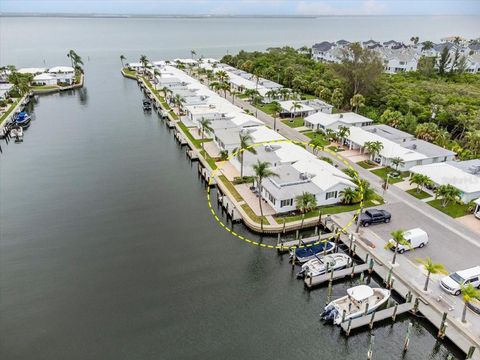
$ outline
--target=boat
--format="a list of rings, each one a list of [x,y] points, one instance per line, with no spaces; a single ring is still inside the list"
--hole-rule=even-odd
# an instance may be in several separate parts
[[[373,312],[388,301],[391,294],[390,290],[379,288],[372,288],[366,285],[360,285],[347,289],[347,295],[333,301],[328,304],[320,316],[324,320],[328,322],[333,322],[333,324],[339,325],[344,321],[360,317]]]
[[[302,265],[301,271],[296,276],[300,278],[307,277],[313,277],[321,275],[326,273],[330,271],[339,270],[344,268],[348,266],[352,260],[348,255],[340,253],[331,254],[317,257],[308,261]]]
[[[312,259],[314,259],[319,255],[333,251],[335,243],[326,241],[328,242],[324,242],[310,246],[305,246],[300,248],[292,249],[290,251],[290,257],[301,263],[304,263]]]
[[[15,139],[15,142],[22,142],[23,140],[23,129],[22,127],[18,125],[14,125],[11,129],[10,132],[10,136]]]
[[[152,105],[150,100],[148,99],[144,99],[143,102],[143,107],[144,111],[151,111],[152,109]]]
[[[31,117],[28,113],[24,112],[21,112],[17,114],[15,118],[15,123],[23,128],[28,128],[26,127],[30,126],[31,121]]]

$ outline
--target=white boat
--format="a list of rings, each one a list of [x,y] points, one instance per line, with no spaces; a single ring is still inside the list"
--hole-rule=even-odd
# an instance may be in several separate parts
[[[336,253],[323,256],[319,256],[316,258],[310,260],[303,264],[301,270],[297,275],[297,277],[313,277],[321,275],[333,270],[333,271],[342,269],[346,267],[351,261],[350,256],[340,253]]]
[[[10,136],[15,139],[16,142],[20,142],[23,141],[23,133],[24,135],[23,129],[21,126],[15,125],[10,131]]]
[[[360,317],[366,314],[371,313],[387,302],[391,294],[390,290],[379,288],[372,288],[366,285],[360,285],[347,289],[347,295],[333,301],[328,304],[321,315],[322,320],[331,321],[338,326],[344,321]]]

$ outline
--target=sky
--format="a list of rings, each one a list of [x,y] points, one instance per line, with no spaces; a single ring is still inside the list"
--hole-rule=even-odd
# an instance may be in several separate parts
[[[15,12],[34,13],[76,13],[121,14],[180,15],[480,15],[480,0],[229,0],[158,0],[154,1],[134,0],[6,0],[0,0],[0,12],[5,13]]]

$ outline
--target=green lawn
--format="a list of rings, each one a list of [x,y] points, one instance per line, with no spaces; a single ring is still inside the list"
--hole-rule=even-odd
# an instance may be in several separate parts
[[[265,216],[261,218],[257,215],[255,214],[249,205],[245,203],[241,205],[242,209],[247,213],[248,217],[249,217],[255,222],[260,223],[261,219],[264,225],[268,225],[269,223]]]
[[[415,197],[418,199],[425,199],[431,197],[431,195],[426,192],[422,190],[421,189],[419,193],[418,194],[416,188],[408,190],[406,192]]]
[[[307,100],[317,99],[319,98],[313,95],[304,93],[304,94],[301,95],[301,98]]]
[[[21,98],[17,98],[10,106],[6,112],[0,117],[0,124],[5,120],[17,105],[19,102]]]
[[[204,149],[203,151],[202,149],[201,154],[206,160],[209,165],[212,169],[213,170],[217,169],[216,160],[209,155],[208,154]]]
[[[334,152],[339,152],[344,151],[344,148],[335,146],[330,146],[326,148]]]
[[[353,204],[349,205],[337,204],[338,205],[324,206],[320,207],[317,209],[305,214],[305,219],[319,216],[319,212],[321,211],[323,215],[332,214],[336,214],[360,209],[360,204]],[[296,221],[302,219],[302,214],[291,216],[279,216],[275,218],[278,223],[283,223],[283,218],[288,222]],[[367,202],[364,207],[366,208],[380,205],[384,203],[383,198],[377,194],[375,200]]]
[[[387,174],[391,173],[395,171],[394,169],[387,167],[383,167],[385,168],[374,169],[376,170],[371,170],[371,172],[383,179],[386,182]],[[409,172],[402,172],[398,178],[389,177],[389,183],[392,184],[400,182],[404,180],[404,178],[408,177],[409,176]]]
[[[128,75],[135,76],[136,76],[136,72],[133,70],[129,70],[126,66],[124,69],[123,67],[123,72]]]
[[[270,103],[266,104],[260,104],[256,105],[257,108],[265,113],[272,115],[274,112],[273,108],[274,104],[273,103]]]
[[[364,160],[366,161],[361,161],[356,164],[365,169],[369,169],[377,166],[379,165],[375,163],[368,160]]]
[[[455,218],[470,214],[468,210],[468,205],[461,203],[456,203],[450,202],[445,208],[441,206],[442,199],[437,199],[427,202],[429,205],[446,214],[454,218]]]
[[[236,201],[242,201],[243,199],[234,186],[224,175],[220,175],[219,177],[218,175],[219,180],[227,187],[228,191],[232,194]]]
[[[60,87],[56,85],[49,85],[47,86],[31,86],[31,90],[37,91],[48,90],[58,89]]]
[[[300,117],[299,118],[287,119],[282,120],[282,122],[292,128],[295,128],[299,127],[304,126],[304,119]]]

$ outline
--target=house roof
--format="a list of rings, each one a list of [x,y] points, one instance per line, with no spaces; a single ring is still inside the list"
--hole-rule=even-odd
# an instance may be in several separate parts
[[[44,68],[22,68],[17,71],[17,72],[23,74],[36,74],[43,73],[47,70]]]
[[[415,166],[410,169],[411,172],[426,175],[434,182],[439,185],[445,185],[449,184],[455,187],[465,193],[471,193],[480,192],[480,177],[476,176],[464,171],[461,169],[450,164],[450,163],[443,162],[441,163],[436,163],[432,164]]]
[[[361,115],[351,112],[339,114],[327,114],[319,112],[306,117],[305,120],[306,121],[313,124],[319,124],[325,127],[327,127],[337,122],[341,122],[345,124],[350,125],[360,123],[366,123],[364,122],[370,123],[374,121]]]
[[[476,176],[480,176],[480,159],[471,159],[473,160],[457,161],[449,161],[447,162],[448,164],[457,168],[463,171],[471,174]]]
[[[314,44],[312,47],[313,49],[324,52],[324,51],[328,51],[333,47],[335,46],[335,43],[331,43],[327,41],[322,41],[324,42]]]
[[[56,79],[53,76],[47,73],[41,73],[43,74],[36,75],[33,79],[34,81],[49,80]]]
[[[10,83],[0,83],[0,90],[8,92],[11,88],[12,89],[14,85]]]
[[[317,159],[308,159],[295,162],[292,166],[296,169],[301,172],[306,173],[313,175],[312,182],[325,192],[327,190],[338,184],[343,184],[346,186],[355,187],[355,185],[346,174],[341,171],[328,163],[324,161]]]
[[[457,153],[449,150],[432,143],[419,139],[414,139],[412,140],[407,140],[406,142],[400,143],[402,147],[413,150],[432,158],[438,157],[453,156]]]
[[[283,101],[279,102],[280,105],[284,111],[289,113],[294,112],[292,113],[300,112],[305,112],[312,111],[316,110],[311,106],[307,105],[303,102],[299,101],[287,100],[288,101]],[[301,107],[297,109],[292,109],[293,103],[296,102]]]
[[[413,135],[395,128],[384,124],[376,124],[374,125],[370,125],[363,127],[363,130],[376,134],[382,137],[397,143],[400,143],[410,139],[414,139]]]
[[[61,73],[74,72],[74,68],[73,67],[65,66],[55,66],[57,67],[53,67],[48,70],[49,73]]]

